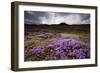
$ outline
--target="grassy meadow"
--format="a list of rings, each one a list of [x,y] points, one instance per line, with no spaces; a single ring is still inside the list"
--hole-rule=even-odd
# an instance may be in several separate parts
[[[24,34],[24,60],[27,61],[40,61],[47,60],[45,61],[50,60],[63,60],[84,59],[90,58],[90,26],[89,24],[85,25],[86,24],[80,25],[37,25],[25,24],[24,31],[25,31]]]

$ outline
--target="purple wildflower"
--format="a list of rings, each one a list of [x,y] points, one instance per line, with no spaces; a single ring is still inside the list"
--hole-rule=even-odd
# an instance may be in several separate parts
[[[35,56],[40,56],[44,54],[44,49],[41,47],[37,47],[32,49],[31,50],[32,54],[37,55]]]
[[[84,42],[73,39],[60,39],[62,40],[59,40],[54,44],[56,49],[56,47],[66,47],[66,48],[70,47],[72,49],[80,49],[80,47],[85,45],[86,47],[86,44]]]
[[[85,49],[87,47],[87,44],[81,41],[78,40],[74,40],[74,39],[61,39],[61,40],[59,40],[54,45],[48,47],[51,47],[55,53],[56,57],[59,57],[60,59],[64,59],[66,55],[67,56],[68,54],[70,54],[70,56],[74,56],[76,59],[83,59],[86,58],[86,51],[84,52],[83,49]],[[82,46],[86,46],[85,48],[82,49],[82,48],[81,48]],[[87,53],[87,54],[89,54]],[[89,52],[89,51],[88,51]],[[89,56],[89,55],[88,56]]]
[[[60,48],[56,48],[54,52],[54,56],[55,55],[57,59],[64,59],[65,57],[65,53],[63,49],[59,47]]]
[[[75,50],[71,53],[73,54],[71,55],[77,59],[83,59],[87,56],[86,55],[81,48],[80,51],[78,48],[78,50]]]

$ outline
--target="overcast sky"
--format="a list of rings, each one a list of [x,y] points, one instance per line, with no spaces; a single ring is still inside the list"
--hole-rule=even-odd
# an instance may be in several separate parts
[[[24,11],[24,23],[27,24],[49,24],[47,25],[55,24],[59,24],[63,22],[67,24],[71,24],[69,25],[76,24],[90,24],[90,14],[84,14],[80,13],[82,14],[78,13],[68,13],[54,12],[46,12],[32,11]]]

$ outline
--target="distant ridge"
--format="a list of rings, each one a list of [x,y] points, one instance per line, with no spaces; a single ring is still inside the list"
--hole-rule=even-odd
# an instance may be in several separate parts
[[[69,25],[89,25],[90,27],[90,24],[71,24],[61,23],[59,24],[24,24],[27,25],[34,25],[39,26],[39,25],[43,26],[41,25],[50,26],[54,26],[57,25],[55,26],[59,25],[62,26],[60,25],[64,26],[63,25],[71,26]]]

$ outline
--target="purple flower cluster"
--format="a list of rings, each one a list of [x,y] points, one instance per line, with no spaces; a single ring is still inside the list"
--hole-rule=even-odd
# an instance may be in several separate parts
[[[72,49],[78,49],[83,46],[86,46],[86,43],[83,42],[78,40],[72,39],[60,39],[62,40],[58,40],[54,45],[56,47],[71,48]]]
[[[73,39],[62,39],[57,41],[56,42],[56,43],[52,45],[49,46],[49,48],[53,50],[54,54],[54,55],[58,60],[58,58],[60,59],[64,59],[67,57],[65,56],[70,57],[77,59],[82,59],[87,58],[87,54],[85,53],[89,53],[89,48],[87,44],[81,41]],[[87,48],[87,52],[86,50]]]
[[[44,54],[44,48],[40,47],[36,47],[32,49],[31,50],[32,55],[40,56]]]
[[[77,59],[82,59],[86,58],[86,54],[84,53],[82,49],[77,50],[76,48],[75,50],[72,51],[74,52],[69,53],[69,55]]]
[[[56,59],[64,59],[66,55],[65,56],[65,51],[60,47],[56,48],[54,51],[54,55]]]
[[[45,57],[47,56],[47,53],[51,53],[52,54],[52,58],[50,57],[51,60],[57,60],[72,59],[83,59],[90,58],[90,48],[89,43],[86,43],[82,41],[73,39],[59,39],[56,41],[54,41],[54,44],[50,44],[44,47],[42,46],[34,47],[30,49],[29,48],[29,53],[26,52],[26,54],[30,55],[31,53],[32,56],[39,57],[43,56],[44,58],[45,61]],[[51,50],[49,52],[45,51],[47,50]]]

